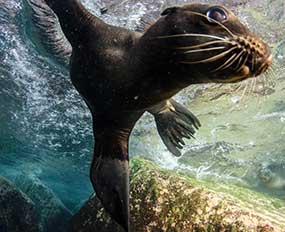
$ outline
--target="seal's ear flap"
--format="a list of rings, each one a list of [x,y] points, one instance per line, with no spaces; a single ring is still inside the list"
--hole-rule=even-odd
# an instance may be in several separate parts
[[[172,7],[165,9],[161,14],[161,16],[169,15],[175,13],[178,9],[180,7]]]

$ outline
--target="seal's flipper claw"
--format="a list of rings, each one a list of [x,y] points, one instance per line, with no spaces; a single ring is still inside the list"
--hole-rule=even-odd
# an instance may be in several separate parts
[[[177,148],[171,140],[168,133],[170,132],[167,132],[158,130],[161,138],[163,142],[169,151],[174,155],[178,157],[181,156],[181,152]]]
[[[201,128],[201,124],[198,118],[191,112],[186,108],[179,103],[173,100],[174,99],[169,99],[170,102],[173,106],[176,112],[177,112],[183,117],[184,117],[191,122],[193,126],[197,129],[199,129],[200,126]]]
[[[201,125],[201,124],[197,117],[192,113],[180,104],[171,99],[163,104],[160,104],[150,109],[150,112],[154,115],[157,126],[158,132],[164,143],[170,152],[177,156],[181,155],[180,149],[182,149],[185,144],[183,137],[188,139],[193,138],[196,131]]]
[[[129,220],[130,216],[129,211],[129,166],[127,160],[120,160],[115,158],[107,157],[99,157],[94,159],[91,171],[91,177],[94,188],[97,196],[100,200],[102,204],[105,209],[111,216],[114,220],[124,228],[126,232],[130,232]]]

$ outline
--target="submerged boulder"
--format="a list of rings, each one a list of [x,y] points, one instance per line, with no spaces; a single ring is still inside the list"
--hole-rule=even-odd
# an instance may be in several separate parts
[[[0,177],[0,232],[36,232],[40,231],[40,227],[37,219],[34,204],[26,195],[19,190],[10,182],[4,178]]]
[[[72,215],[72,214],[64,205],[59,198],[55,195],[51,189],[41,182],[42,181],[35,176],[31,175],[27,175],[23,176],[20,176],[16,178],[15,182],[20,189],[26,194],[30,197],[30,198],[35,204],[36,211],[39,216],[39,220],[44,232],[62,232],[66,231],[67,224]]]
[[[211,231],[250,231],[254,232],[282,231],[285,227],[285,205],[281,200],[273,199],[259,193],[243,188],[231,185],[221,184],[212,184],[195,180],[185,176],[179,175],[173,172],[161,169],[149,161],[135,158],[131,162],[131,218],[132,231],[141,232],[152,231],[161,232],[165,231],[172,232]],[[81,232],[98,231],[104,232],[111,231],[122,231],[109,217],[102,207],[99,201],[94,194],[76,215],[71,220],[71,231]]]
[[[69,232],[89,232],[93,231],[108,232],[124,232],[124,231],[118,224],[114,222],[104,210],[100,201],[94,194],[79,211],[79,212],[75,214],[71,220],[70,225]]]

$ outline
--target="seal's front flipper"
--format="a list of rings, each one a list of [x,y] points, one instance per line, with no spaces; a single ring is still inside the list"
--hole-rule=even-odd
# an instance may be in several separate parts
[[[180,156],[182,154],[178,149],[182,149],[185,144],[182,138],[186,138],[188,139],[193,138],[196,131],[201,125],[201,124],[197,117],[179,103],[171,99],[156,106],[152,108],[148,111],[154,115],[157,126],[158,132],[167,148],[172,153],[176,156]]]

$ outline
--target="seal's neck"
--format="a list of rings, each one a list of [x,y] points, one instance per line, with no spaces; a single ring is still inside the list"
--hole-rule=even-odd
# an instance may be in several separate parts
[[[178,64],[175,58],[175,52],[168,40],[162,40],[157,37],[160,33],[155,31],[153,36],[149,33],[141,37],[135,45],[131,56],[132,64],[131,66],[137,69],[142,70],[140,74],[143,81],[146,77],[153,83],[157,82],[160,83],[161,87],[167,89],[165,91],[178,93],[182,89],[192,84],[196,83],[194,78],[190,79],[196,75],[189,73],[189,69],[183,69],[180,64]]]

